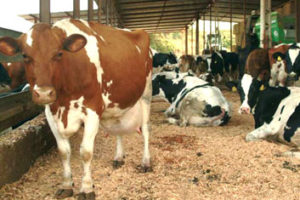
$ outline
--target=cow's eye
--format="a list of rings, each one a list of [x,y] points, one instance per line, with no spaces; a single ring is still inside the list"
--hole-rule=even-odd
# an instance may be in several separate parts
[[[59,51],[53,58],[55,60],[60,60],[62,58],[63,52]]]
[[[30,63],[32,61],[31,57],[27,56],[29,55],[24,54],[22,55],[23,57],[24,63]]]

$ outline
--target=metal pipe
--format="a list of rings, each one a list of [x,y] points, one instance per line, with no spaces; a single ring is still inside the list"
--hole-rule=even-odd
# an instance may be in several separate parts
[[[93,0],[88,0],[88,21],[93,21]]]
[[[73,0],[73,18],[75,19],[79,19],[80,17],[80,1],[78,0]]]
[[[233,35],[232,28],[232,0],[230,0],[230,50],[232,53],[232,33]]]
[[[205,33],[206,35],[205,28],[205,12],[203,15],[203,50],[205,50],[206,38]]]
[[[51,22],[50,6],[50,0],[40,0],[40,22],[42,22],[50,24]]]
[[[296,27],[295,25],[296,31],[296,42],[298,42],[299,44],[300,40],[300,2],[299,0],[295,0],[295,17],[296,21],[295,19]]]
[[[193,43],[194,37],[192,36],[194,36],[193,32],[194,34],[193,27],[193,23],[191,26],[191,55],[195,54],[194,53],[194,41]]]
[[[211,6],[212,6],[210,3],[210,31],[209,44],[210,52],[212,53],[211,36],[212,32],[212,10]]]
[[[267,0],[267,20],[266,18],[267,22],[267,38],[266,36],[267,40],[267,48],[271,47],[272,45],[271,27],[271,22],[272,24],[271,19],[271,0]]]
[[[188,27],[186,24],[185,31],[185,53],[187,56],[188,52]]]
[[[266,12],[265,14],[266,9],[265,0],[260,0],[260,47],[264,47],[265,39],[265,27],[266,29],[265,25],[266,15],[265,16]]]
[[[98,0],[98,10],[97,14],[98,18],[98,23],[101,23],[101,19],[102,9],[102,0]]]
[[[196,55],[199,55],[199,13],[197,13],[196,22]]]
[[[246,39],[246,23],[247,25],[246,18],[246,0],[243,0],[243,10],[244,24],[244,33],[243,36],[245,42]]]

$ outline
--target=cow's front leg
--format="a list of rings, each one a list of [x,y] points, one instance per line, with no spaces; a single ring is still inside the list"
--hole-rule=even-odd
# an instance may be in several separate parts
[[[62,199],[64,198],[73,196],[73,190],[72,188],[74,184],[73,183],[71,170],[70,163],[71,150],[69,140],[65,138],[64,139],[58,131],[58,130],[49,106],[46,106],[45,113],[49,126],[56,140],[58,149],[59,152],[62,160],[63,168],[64,171],[63,174],[64,179],[62,184],[61,189],[58,189],[55,196],[58,199]]]
[[[274,134],[278,133],[279,127],[275,127],[270,124],[268,124],[264,123],[263,125],[251,132],[247,134],[246,139],[246,141],[255,141],[266,138],[267,136],[276,135]]]
[[[117,135],[116,137],[117,139],[116,144],[117,142],[116,147],[116,152],[113,163],[113,168],[117,169],[117,168],[121,167],[124,163],[124,153],[122,143],[122,137],[121,135]]]
[[[82,183],[81,187],[80,192],[78,195],[78,200],[94,200],[95,198],[95,193],[93,187],[93,182],[91,174],[91,163],[93,155],[94,143],[95,137],[98,132],[99,124],[99,117],[94,111],[88,110],[87,116],[85,121],[84,122],[84,133],[82,141],[80,148],[80,155],[82,159],[83,163],[83,172],[84,174],[82,179]]]

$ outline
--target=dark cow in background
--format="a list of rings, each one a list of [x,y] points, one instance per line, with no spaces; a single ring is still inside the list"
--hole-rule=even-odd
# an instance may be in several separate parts
[[[224,68],[226,73],[227,73],[229,81],[237,80],[238,78],[238,72],[239,58],[238,54],[234,52],[220,51],[221,54],[223,58],[224,64]]]
[[[165,112],[166,116],[168,117],[169,123],[174,123],[183,126],[189,125],[198,126],[212,126],[225,125],[229,121],[231,114],[230,104],[226,100],[219,89],[215,86],[211,86],[206,82],[194,76],[187,75],[182,73],[170,72],[162,72],[153,76],[152,82],[153,88],[153,96],[158,96],[166,99],[171,105]]]
[[[175,55],[176,54],[170,53],[155,53],[154,51],[153,58],[153,74],[157,73],[164,70],[173,70],[177,65],[177,59]],[[152,51],[153,53],[153,50]]]
[[[250,33],[246,35],[246,43],[245,48],[241,49],[238,50],[239,60],[239,80],[243,77],[245,69],[247,59],[250,53],[254,50],[258,48],[259,48],[259,41],[258,36],[254,33]]]

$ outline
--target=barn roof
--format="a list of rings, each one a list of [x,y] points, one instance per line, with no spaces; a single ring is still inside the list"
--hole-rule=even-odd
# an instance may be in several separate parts
[[[185,28],[185,26],[193,23],[199,13],[200,20],[205,14],[205,19],[209,21],[210,15],[210,7],[211,11],[212,20],[217,19],[220,21],[230,21],[230,10],[232,10],[232,22],[239,22],[243,21],[244,11],[244,1],[245,3],[245,14],[249,16],[252,10],[259,10],[260,6],[260,0],[183,0],[111,0],[114,4],[114,8],[116,12],[115,18],[118,19],[120,26],[131,29],[142,28],[151,32],[156,31],[162,31],[179,30]],[[51,21],[54,22],[59,19],[72,17],[73,13],[71,12],[59,12],[55,13],[51,13]],[[290,0],[272,0],[272,10],[280,7]],[[31,13],[20,16],[26,19],[32,21],[39,18],[39,14],[35,13]],[[83,9],[80,13],[80,18],[87,19],[88,11]],[[102,9],[105,14],[106,2],[110,0],[102,0]],[[97,11],[94,9],[94,15],[97,20]],[[105,22],[105,15],[102,15],[102,22]],[[232,1],[232,9],[230,7]],[[95,0],[96,4],[99,1]]]

